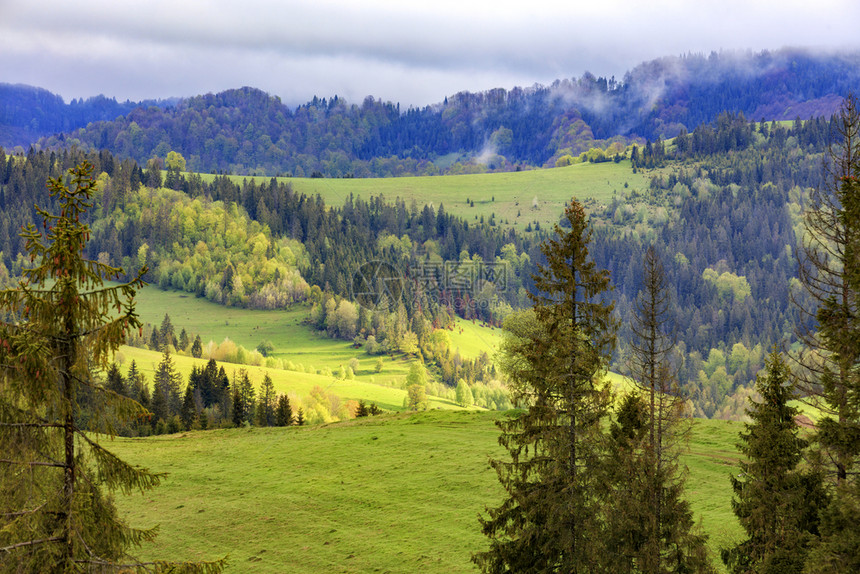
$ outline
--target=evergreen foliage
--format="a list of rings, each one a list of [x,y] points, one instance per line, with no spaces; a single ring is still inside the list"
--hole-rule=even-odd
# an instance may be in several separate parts
[[[194,171],[279,174],[288,172],[301,177],[353,177],[410,175],[515,169],[524,165],[551,167],[577,157],[590,161],[605,161],[614,144],[628,135],[656,141],[690,131],[727,111],[753,118],[790,119],[830,114],[849,86],[858,85],[857,54],[825,57],[796,50],[750,54],[691,54],[645,62],[629,71],[621,81],[585,73],[581,78],[558,80],[548,86],[457,93],[440,104],[403,110],[396,104],[368,97],[360,104],[349,104],[341,98],[316,98],[293,109],[258,89],[244,88],[187,98],[173,105],[130,107],[107,100],[69,108],[57,104],[56,97],[47,94],[34,106],[30,94],[16,94],[14,87],[0,86],[3,96],[28,101],[30,114],[21,114],[13,104],[7,114],[11,134],[47,135],[80,127],[71,133],[42,139],[42,147],[109,147],[114,154],[133,158],[142,164],[156,156],[163,158],[178,149]],[[476,155],[491,141],[496,153],[486,165],[463,159],[446,168],[432,161],[447,154]],[[168,160],[168,186],[174,185],[180,167]],[[106,121],[82,124],[79,115]],[[653,99],[654,85],[661,85],[660,98]],[[41,133],[33,126],[58,126]],[[109,117],[100,115],[112,109],[117,111]],[[22,146],[33,142],[13,139]]]
[[[276,413],[276,426],[290,426],[293,422],[293,415],[291,405],[287,395],[283,394],[278,397]]]
[[[534,312],[513,313],[505,322],[506,335],[501,348],[501,364],[511,381],[512,399],[527,410],[518,416],[500,421],[500,444],[507,449],[511,460],[491,461],[509,497],[481,521],[483,531],[490,539],[490,550],[472,556],[484,572],[579,572],[596,571],[605,558],[600,505],[602,485],[598,472],[604,462],[605,448],[601,419],[607,414],[609,391],[603,379],[615,341],[615,324],[611,316],[613,305],[604,301],[610,286],[607,272],[597,269],[588,252],[591,232],[583,207],[574,200],[565,210],[566,230],[556,224],[554,238],[547,240],[541,248],[548,262],[534,279],[539,293],[530,295],[535,305]]]
[[[766,371],[755,384],[762,401],[752,401],[747,413],[753,422],[745,424],[738,447],[745,458],[740,464],[741,473],[730,478],[735,497],[732,503],[733,510],[749,537],[736,546],[722,551],[722,559],[732,573],[787,574],[802,572],[809,548],[816,542],[819,530],[819,511],[828,504],[820,472],[803,468],[803,453],[807,446],[795,421],[799,411],[787,403],[795,396],[790,371],[781,353],[775,348],[767,358]]]
[[[805,231],[800,279],[809,297],[807,304],[798,304],[803,313],[815,320],[800,324],[799,337],[806,345],[801,356],[800,385],[806,397],[826,414],[817,424],[816,441],[823,452],[821,469],[832,492],[830,505],[821,514],[821,540],[810,556],[808,569],[813,571],[854,572],[860,563],[860,542],[855,525],[860,517],[860,394],[860,247],[860,105],[854,95],[849,95],[832,125],[834,139],[829,150],[824,183],[813,190],[805,217]]]
[[[122,343],[128,330],[140,326],[132,298],[142,283],[139,275],[129,283],[104,288],[103,278],[117,278],[120,270],[83,257],[90,230],[81,220],[88,209],[95,187],[91,165],[84,163],[70,171],[69,184],[60,178],[48,181],[51,195],[57,202],[59,214],[38,208],[45,236],[33,224],[25,228],[26,249],[34,266],[26,269],[17,288],[0,292],[0,307],[15,320],[0,324],[0,453],[0,502],[4,525],[0,531],[0,570],[7,572],[64,572],[118,570],[220,573],[224,561],[201,563],[138,563],[128,552],[155,536],[155,529],[141,530],[130,528],[121,520],[107,491],[144,491],[158,485],[161,475],[125,463],[105,448],[91,431],[113,434],[116,420],[133,420],[147,412],[137,402],[107,389],[97,378],[97,370],[107,369],[110,357]],[[81,405],[87,400],[86,414]]]
[[[257,412],[255,421],[258,426],[274,426],[276,422],[277,397],[275,393],[273,382],[268,373],[266,373],[261,384],[257,406]]]
[[[191,353],[194,358],[200,358],[202,355],[202,343],[201,339],[199,335],[197,335],[194,340],[193,345],[192,343]]]
[[[159,423],[167,423],[175,415],[179,414],[182,406],[182,378],[169,352],[169,348],[165,346],[162,354],[162,358],[158,365],[154,374],[151,404],[151,409],[153,414],[152,421],[153,426]]]
[[[711,572],[704,537],[695,526],[691,509],[683,496],[685,472],[678,464],[682,441],[690,425],[683,419],[684,401],[680,394],[673,364],[675,343],[673,339],[668,279],[653,244],[645,252],[642,288],[633,306],[632,339],[630,343],[629,372],[638,391],[624,396],[610,427],[610,459],[607,465],[607,483],[611,489],[607,499],[607,538],[614,571],[656,573],[676,571],[695,572]]]
[[[241,426],[246,422],[253,422],[255,415],[255,410],[256,402],[254,389],[247,372],[245,369],[240,369],[238,375],[234,374],[232,386],[232,421],[235,427]]]

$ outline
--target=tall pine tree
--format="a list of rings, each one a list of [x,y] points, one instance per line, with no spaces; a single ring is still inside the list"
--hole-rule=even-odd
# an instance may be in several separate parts
[[[33,267],[26,270],[18,288],[0,292],[0,310],[15,317],[15,321],[0,323],[0,514],[0,570],[14,572],[60,572],[141,570],[145,567],[128,554],[132,548],[153,537],[156,531],[131,529],[121,520],[107,491],[147,490],[157,485],[161,476],[127,464],[108,450],[82,425],[85,419],[96,432],[112,434],[117,420],[132,420],[146,412],[136,401],[109,391],[98,381],[93,369],[104,370],[131,328],[140,327],[132,298],[141,285],[140,274],[130,283],[104,287],[103,278],[116,279],[122,271],[83,257],[91,229],[83,221],[96,185],[90,164],[84,163],[70,171],[70,186],[60,179],[49,179],[49,190],[58,203],[59,215],[36,208],[46,235],[30,223],[23,234]],[[219,572],[224,562],[170,564],[149,562],[150,570],[178,572]],[[84,394],[88,400],[86,414],[81,405]]]
[[[501,506],[488,510],[489,516],[481,519],[483,533],[490,538],[490,550],[472,556],[484,572],[594,572],[604,560],[599,505],[602,487],[598,471],[604,459],[604,438],[600,422],[606,416],[610,397],[604,376],[615,341],[616,326],[611,316],[613,305],[605,300],[611,287],[607,271],[597,269],[588,252],[591,230],[584,209],[574,199],[564,212],[568,229],[555,225],[555,237],[541,245],[547,262],[534,277],[537,294],[530,294],[535,310],[512,314],[505,322],[506,335],[501,348],[501,367],[509,375],[512,400],[527,409],[521,416],[497,422],[501,430],[500,444],[507,449],[510,459],[491,461],[508,496]]]
[[[690,426],[683,417],[684,401],[680,395],[671,357],[675,344],[670,313],[670,297],[665,271],[654,247],[650,246],[645,252],[642,289],[634,305],[628,374],[639,392],[624,398],[611,428],[610,459],[607,463],[607,483],[611,488],[607,501],[608,544],[614,572],[660,573],[679,569],[688,572],[711,572],[712,568],[708,559],[704,536],[696,530],[689,504],[683,497],[684,473],[678,462],[680,443]]]
[[[860,521],[860,379],[860,105],[854,95],[848,95],[832,124],[834,128],[823,185],[813,189],[805,216],[805,232],[799,277],[813,306],[799,306],[809,319],[803,323],[799,335],[806,347],[801,355],[800,384],[803,395],[826,414],[817,424],[816,442],[824,455],[820,457],[827,484],[833,491],[830,507],[822,514],[821,541],[807,567],[830,572],[856,572],[860,565],[860,538],[856,526]]]

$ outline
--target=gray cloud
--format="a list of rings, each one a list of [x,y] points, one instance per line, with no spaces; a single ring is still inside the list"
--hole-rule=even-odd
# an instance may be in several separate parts
[[[0,81],[36,84],[71,98],[98,94],[133,99],[191,95],[246,85],[260,87],[292,103],[337,94],[359,102],[366,94],[415,106],[436,102],[457,91],[547,83],[556,78],[577,76],[588,70],[598,75],[620,77],[639,62],[660,56],[725,49],[776,49],[787,45],[826,48],[857,48],[856,22],[860,21],[860,4],[850,0],[820,0],[815,4],[793,0],[758,1],[605,0],[601,2],[471,2],[444,0],[418,6],[385,0],[302,0],[290,2],[259,0],[240,2],[155,0],[120,2],[99,0],[19,2],[0,0]]]

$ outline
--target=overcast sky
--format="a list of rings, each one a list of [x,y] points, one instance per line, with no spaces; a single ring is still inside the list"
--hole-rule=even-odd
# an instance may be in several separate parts
[[[759,50],[795,46],[823,49],[860,49],[860,3],[856,0],[571,0],[564,2],[537,0],[443,0],[416,2],[405,0],[0,0],[0,82],[28,84],[46,88],[68,99],[102,94],[121,100],[188,96],[244,86],[258,87],[292,104],[336,94],[358,104],[367,96],[418,106],[434,103],[458,91],[547,84],[558,78],[579,77],[585,71],[618,78],[642,61],[669,55],[737,49]]]

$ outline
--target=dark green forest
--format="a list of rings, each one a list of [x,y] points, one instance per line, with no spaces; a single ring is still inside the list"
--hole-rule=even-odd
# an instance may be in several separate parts
[[[727,478],[745,538],[721,550],[730,573],[852,572],[858,569],[860,390],[860,268],[860,116],[854,96],[841,99],[858,80],[855,57],[822,57],[788,50],[775,53],[690,55],[644,63],[619,81],[591,76],[532,88],[455,94],[436,106],[407,110],[368,97],[359,107],[332,96],[291,108],[266,93],[249,88],[144,106],[98,98],[68,104],[44,91],[6,86],[0,165],[0,286],[3,317],[0,356],[9,396],[0,401],[5,470],[19,464],[63,468],[52,494],[62,526],[41,520],[23,485],[49,483],[34,474],[3,470],[4,518],[18,529],[2,552],[61,541],[42,561],[102,565],[126,558],[126,549],[155,534],[127,528],[97,487],[147,490],[162,478],[111,457],[85,433],[144,435],[221,426],[286,426],[305,421],[267,375],[258,389],[241,368],[230,377],[214,360],[192,370],[186,385],[171,360],[171,347],[202,357],[201,339],[165,318],[159,327],[140,324],[131,299],[144,282],[230,306],[267,310],[301,307],[308,328],[374,354],[412,359],[405,408],[422,408],[427,383],[485,395],[483,405],[508,411],[497,420],[504,456],[489,459],[506,494],[478,519],[489,545],[472,559],[483,571],[712,572],[705,540],[684,497],[685,472],[679,461],[692,416],[746,421],[738,441],[741,469]],[[646,189],[616,191],[606,203],[570,201],[552,229],[530,226],[522,233],[491,220],[459,218],[459,206],[427,205],[397,197],[349,197],[339,206],[298,192],[275,176],[352,177],[518,170],[569,164],[610,160],[649,179]],[[435,331],[454,328],[457,318],[504,329],[499,355],[463,359]],[[109,360],[123,341],[163,352],[150,389],[133,361],[125,375]],[[632,375],[635,392],[613,395],[608,370]],[[369,306],[361,291],[395,278],[397,287]],[[816,410],[813,431],[800,430],[798,397]],[[178,565],[180,571],[221,571],[223,560]],[[96,465],[88,469],[74,449],[86,448]],[[378,414],[377,406],[360,403],[355,416]],[[231,178],[230,173],[271,175],[269,180]],[[93,382],[91,358],[106,380]],[[473,158],[481,150],[490,154],[483,165]],[[98,536],[102,522],[110,525],[109,536]]]
[[[783,120],[829,116],[858,79],[857,55],[818,55],[800,50],[781,50],[776,52],[691,54],[645,62],[618,79],[585,75],[542,86],[457,93],[430,107],[401,109],[400,104],[367,98],[359,104],[336,97],[319,97],[298,106],[289,106],[276,97],[249,87],[173,101],[118,104],[103,97],[63,104],[56,96],[31,88],[4,86],[0,103],[0,145],[27,147],[38,134],[44,147],[73,146],[109,151],[143,164],[172,150],[182,153],[192,171],[246,174],[344,177],[391,176],[523,169],[555,165],[557,160],[613,144],[669,138],[711,122],[726,111],[752,119]]]
[[[328,206],[319,198],[295,193],[287,183],[246,180],[240,185],[221,175],[208,183],[197,175],[141,168],[137,163],[102,152],[32,150],[24,156],[0,155],[0,248],[7,273],[18,275],[22,268],[22,241],[15,231],[33,218],[32,206],[43,194],[44,181],[86,157],[103,176],[98,205],[93,213],[90,255],[132,269],[145,262],[151,268],[145,279],[161,287],[184,290],[222,304],[270,308],[306,302],[313,306],[310,322],[333,337],[379,344],[379,353],[418,348],[435,363],[441,380],[453,386],[460,377],[462,362],[435,356],[427,337],[432,328],[449,327],[455,315],[498,326],[510,310],[526,307],[548,229],[524,233],[454,217],[442,204],[436,209],[395,198],[349,198],[343,206]],[[650,171],[652,184],[645,194],[626,191],[609,204],[593,207],[593,256],[611,274],[622,342],[630,336],[626,320],[639,287],[644,249],[654,241],[665,256],[683,360],[679,372],[699,416],[737,417],[743,414],[744,399],[772,344],[794,342],[793,326],[801,319],[790,303],[790,288],[797,275],[796,231],[806,190],[821,183],[821,163],[832,126],[824,118],[789,124],[747,121],[742,115],[726,114],[666,144],[661,140],[632,149],[632,169]],[[384,261],[404,274],[403,295],[391,308],[370,310],[351,302],[353,273],[366,261]],[[480,290],[455,288],[443,280],[447,265],[467,271],[489,263],[505,270],[504,281],[484,281]],[[613,367],[624,367],[623,344]],[[155,194],[152,187],[171,187]]]

